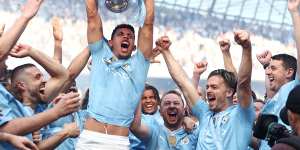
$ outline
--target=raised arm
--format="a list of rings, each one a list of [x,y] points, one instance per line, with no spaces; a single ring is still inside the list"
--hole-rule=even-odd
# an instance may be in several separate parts
[[[252,101],[251,95],[252,97],[251,90],[251,83],[252,63],[252,57],[251,52],[252,50],[251,45],[250,36],[248,32],[243,30],[239,30],[234,32],[235,36],[234,37],[236,42],[241,46],[243,50],[242,53],[242,57],[240,66],[238,74],[237,89],[237,95],[239,102],[240,106],[244,108],[248,108],[251,104],[251,99]]]
[[[140,103],[136,109],[135,112],[135,116],[133,121],[130,127],[131,132],[136,136],[140,138],[145,138],[149,135],[149,131],[147,127],[148,126],[143,125],[141,122],[141,113],[142,115],[141,110],[142,110],[141,101]]]
[[[195,105],[199,98],[199,96],[196,89],[193,84],[189,79],[187,75],[180,65],[177,62],[171,53],[169,49],[171,42],[167,36],[163,36],[165,37],[161,37],[156,43],[160,46],[160,50],[164,58],[168,68],[170,74],[172,78],[183,93],[184,96],[187,101],[189,101],[188,104],[192,106],[188,106],[191,108]]]
[[[233,64],[230,51],[230,40],[223,35],[219,36],[219,45],[222,53],[224,64],[225,69],[230,72],[233,72],[235,76],[237,76],[237,72],[236,69]]]
[[[201,61],[197,63],[195,63],[193,73],[192,79],[194,87],[197,88],[198,88],[199,84],[200,77],[202,74],[203,73],[207,70],[207,63],[208,65],[207,61],[203,60],[204,61]]]
[[[54,149],[65,140],[68,138],[73,138],[77,137],[80,133],[80,131],[76,124],[76,122],[72,122],[74,123],[65,124],[63,129],[57,133],[50,137],[42,141],[37,145],[39,149],[40,150],[47,150]]]
[[[22,8],[22,12],[21,15],[15,22],[10,29],[6,31],[0,39],[0,61],[4,61],[6,57],[11,49],[15,44],[23,32],[27,25],[30,20],[35,16],[39,9],[41,4],[42,4],[43,0],[27,0],[27,1]]]
[[[100,40],[103,38],[103,30],[101,18],[98,12],[98,0],[84,0],[86,1],[86,5],[87,21],[87,35],[88,43],[91,44]]]
[[[30,117],[26,117],[18,118],[11,120],[0,127],[0,132],[5,132],[17,135],[19,135],[23,136],[38,130],[59,118],[79,110],[80,104],[80,98],[78,93],[69,93],[62,96],[57,97],[54,101],[58,101],[54,106],[54,107],[50,109],[32,116]]]
[[[154,0],[143,0],[145,1],[146,11],[146,15],[145,19],[144,24],[139,30],[138,37],[138,44],[137,46],[141,51],[145,57],[146,59],[150,60],[152,56],[153,38],[153,33],[154,15]]]
[[[293,22],[294,31],[294,35],[296,43],[297,51],[297,71],[298,77],[300,74],[300,60],[299,62],[300,56],[300,17],[299,10],[300,4],[300,0],[288,0],[288,8],[292,18]]]
[[[192,80],[194,86],[197,90],[198,91],[198,95],[203,98],[204,96],[205,98],[205,93],[201,92],[203,91],[200,85],[199,84],[200,80],[200,76],[203,75],[201,74],[207,70],[207,63],[208,65],[207,61],[203,60],[204,61],[201,61],[195,64],[194,67],[193,73]]]
[[[272,55],[270,51],[268,50],[265,51],[260,54],[257,54],[256,56],[258,61],[260,62],[264,69],[266,69],[268,67],[270,62],[272,58]],[[267,75],[265,75],[265,81],[266,95],[266,99],[272,98],[275,94],[275,92],[271,90],[270,91],[269,77],[268,79]]]
[[[53,33],[54,41],[54,54],[53,59],[59,63],[60,64],[62,64],[62,45],[63,35],[62,26],[60,22],[59,18],[55,17],[53,17],[52,22]]]
[[[67,70],[68,70],[69,74],[67,81],[66,81],[64,86],[62,90],[63,91],[64,91],[70,88],[71,84],[77,77],[84,68],[86,65],[88,61],[90,56],[90,52],[88,48],[85,48],[82,52],[75,57],[70,64]]]
[[[40,51],[35,49],[30,46],[26,45],[20,44],[14,47],[11,51],[11,56],[20,58],[24,57],[29,56],[38,63],[50,74],[51,78],[46,82],[45,89],[42,100],[46,102],[48,102],[55,98],[59,93],[65,82],[67,80],[68,74],[67,70],[60,64],[55,61]]]

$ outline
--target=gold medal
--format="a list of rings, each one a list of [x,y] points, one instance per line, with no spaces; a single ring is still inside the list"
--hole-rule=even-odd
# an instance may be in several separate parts
[[[175,135],[171,135],[168,137],[168,141],[170,145],[175,146],[176,144],[176,136]]]

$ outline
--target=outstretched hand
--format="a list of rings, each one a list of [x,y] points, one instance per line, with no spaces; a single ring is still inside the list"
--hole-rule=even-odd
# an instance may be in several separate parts
[[[53,17],[52,20],[53,33],[54,39],[58,41],[62,41],[63,39],[63,35],[62,26],[60,22],[60,19],[57,17]]]
[[[27,18],[30,19],[36,15],[43,1],[44,0],[27,0],[27,1],[22,7],[21,12],[22,10],[22,15]]]
[[[17,44],[19,45],[15,45],[10,52],[10,54],[12,57],[21,58],[29,56],[32,49],[32,47],[28,45],[22,44]]]

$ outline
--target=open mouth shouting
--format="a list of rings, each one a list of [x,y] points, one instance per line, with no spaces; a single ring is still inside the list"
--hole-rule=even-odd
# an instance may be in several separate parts
[[[273,84],[274,79],[275,80],[273,76],[270,76],[268,77],[270,85],[272,82]]]
[[[173,124],[177,122],[177,118],[178,114],[177,109],[169,109],[167,110],[168,122],[172,124]]]
[[[129,43],[128,41],[123,41],[121,44],[122,53],[123,52],[127,52],[130,44]]]
[[[208,94],[207,97],[208,103],[210,108],[213,106],[216,100],[216,97],[210,94]]]
[[[43,95],[45,94],[45,86],[46,82],[42,82],[42,83],[39,90],[40,94]]]

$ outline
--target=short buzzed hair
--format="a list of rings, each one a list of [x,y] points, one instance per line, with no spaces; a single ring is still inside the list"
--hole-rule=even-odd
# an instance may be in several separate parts
[[[135,32],[134,27],[128,24],[120,24],[116,26],[113,31],[111,35],[111,39],[113,39],[113,38],[116,33],[118,29],[124,28],[128,29],[133,32],[133,35],[135,35]]]
[[[170,94],[174,94],[178,96],[178,98],[179,96],[182,102],[183,106],[183,108],[185,104],[183,99],[181,93],[176,90],[170,90],[166,92],[162,95],[161,99],[161,103],[162,101],[166,95]]]
[[[17,82],[22,75],[23,72],[28,68],[36,67],[35,65],[28,63],[26,64],[24,64],[17,67],[12,70],[11,75],[11,85],[13,93],[19,100],[21,100],[19,96],[18,97],[19,93],[19,89],[17,87]]]

